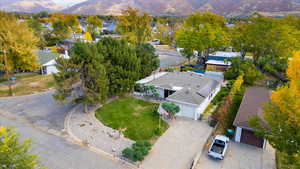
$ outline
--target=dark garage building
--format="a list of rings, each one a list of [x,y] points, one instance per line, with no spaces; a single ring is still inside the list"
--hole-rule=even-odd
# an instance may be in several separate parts
[[[263,111],[263,105],[268,102],[271,94],[271,91],[265,88],[259,87],[250,87],[248,88],[247,88],[241,104],[233,124],[236,127],[235,138],[234,138],[236,142],[247,144],[261,148],[264,148],[266,144],[266,139],[256,136],[253,131],[254,130],[250,125],[249,127],[248,121],[252,116],[256,116],[262,117]]]

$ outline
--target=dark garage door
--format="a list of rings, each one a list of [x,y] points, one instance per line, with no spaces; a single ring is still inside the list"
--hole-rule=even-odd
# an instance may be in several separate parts
[[[244,129],[242,129],[241,139],[241,143],[243,143],[251,145],[258,147],[263,148],[264,139],[256,136],[257,135],[254,135],[253,131],[248,130]]]

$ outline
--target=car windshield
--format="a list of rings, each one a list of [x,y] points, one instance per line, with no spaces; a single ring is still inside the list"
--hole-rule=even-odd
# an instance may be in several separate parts
[[[215,140],[215,141],[211,149],[211,151],[219,154],[222,154],[225,146],[225,142],[220,140]]]

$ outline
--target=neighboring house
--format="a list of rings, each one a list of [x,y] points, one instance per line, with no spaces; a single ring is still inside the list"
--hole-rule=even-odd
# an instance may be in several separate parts
[[[220,51],[210,54],[209,55],[207,60],[205,64],[206,64],[206,69],[209,70],[220,70],[222,71],[227,69],[231,64],[231,62],[226,60],[235,57],[240,57],[241,55],[241,53],[239,52],[227,52]]]
[[[236,142],[239,142],[251,145],[262,148],[265,148],[266,144],[266,139],[257,136],[253,133],[254,128],[250,126],[248,122],[250,118],[257,115],[258,117],[262,117],[263,111],[263,105],[268,102],[271,94],[271,91],[265,88],[259,87],[251,87],[247,88],[241,104],[233,124],[236,128],[235,138],[234,138]]]
[[[59,72],[56,67],[56,63],[55,59],[58,57],[62,57],[69,58],[67,51],[63,54],[54,53],[51,51],[38,50],[37,53],[39,60],[39,64],[41,65],[40,69],[40,73],[44,75],[52,74],[55,73]]]
[[[103,23],[102,30],[100,30],[104,33],[108,33],[115,32],[117,27],[117,23],[116,22],[112,22],[104,21]]]
[[[217,94],[221,87],[221,82],[213,79],[207,76],[200,75],[196,73],[190,72],[161,72],[150,76],[137,82],[139,84],[145,86],[153,86],[159,98],[172,102],[176,104],[180,107],[180,112],[175,115],[179,116],[191,118],[197,120],[204,111],[209,104],[213,97]],[[162,115],[164,112],[160,105],[159,111]],[[145,92],[144,95],[148,95]]]

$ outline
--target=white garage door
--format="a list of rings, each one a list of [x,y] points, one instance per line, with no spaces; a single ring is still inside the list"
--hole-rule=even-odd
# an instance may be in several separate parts
[[[175,103],[180,106],[180,112],[176,115],[178,116],[185,117],[189,118],[194,119],[195,115],[195,109],[194,107],[182,104],[181,104]]]

